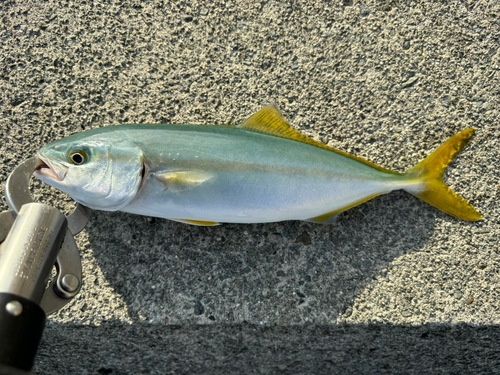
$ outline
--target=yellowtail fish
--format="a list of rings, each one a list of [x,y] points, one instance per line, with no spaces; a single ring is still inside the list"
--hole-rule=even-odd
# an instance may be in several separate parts
[[[196,225],[216,225],[220,223],[251,223],[304,220],[320,223],[331,223],[336,214],[393,190],[402,189],[450,215],[463,220],[474,221],[483,218],[474,208],[448,188],[442,181],[444,169],[465,146],[476,130],[467,129],[452,137],[426,159],[405,173],[398,173],[320,143],[301,134],[291,128],[275,107],[265,107],[238,126],[172,125],[168,124],[122,125],[91,130],[70,136],[43,147],[37,154],[39,165],[35,174],[39,179],[70,195],[74,200],[93,209],[125,212],[169,219]]]

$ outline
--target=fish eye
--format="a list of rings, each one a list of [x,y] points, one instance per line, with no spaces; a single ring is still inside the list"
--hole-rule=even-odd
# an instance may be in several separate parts
[[[70,162],[75,165],[81,165],[87,162],[88,160],[88,155],[86,151],[84,150],[78,149],[80,150],[74,150],[70,152],[68,157]]]

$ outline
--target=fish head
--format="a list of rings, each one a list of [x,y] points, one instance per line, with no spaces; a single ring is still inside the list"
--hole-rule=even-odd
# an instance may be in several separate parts
[[[111,211],[120,210],[133,200],[140,188],[146,167],[144,157],[141,149],[129,140],[119,141],[100,136],[82,137],[81,133],[60,140],[42,147],[37,153],[38,163],[34,175],[42,181],[66,193],[76,201],[91,208]]]

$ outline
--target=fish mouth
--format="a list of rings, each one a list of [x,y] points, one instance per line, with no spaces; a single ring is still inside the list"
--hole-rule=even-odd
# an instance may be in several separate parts
[[[52,163],[46,160],[39,156],[37,156],[37,164],[33,174],[38,177],[43,176],[60,182],[64,180],[68,169],[58,163]]]

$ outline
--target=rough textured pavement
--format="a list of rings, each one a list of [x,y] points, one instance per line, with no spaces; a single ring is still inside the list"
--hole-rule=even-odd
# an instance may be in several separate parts
[[[0,5],[0,183],[4,183],[12,169],[46,143],[85,129],[125,123],[162,123],[237,124],[268,103],[276,103],[297,130],[331,146],[400,172],[411,168],[456,132],[472,126],[480,130],[445,175],[446,182],[484,215],[485,219],[474,224],[453,219],[404,192],[391,193],[345,212],[336,224],[327,226],[296,222],[206,228],[126,214],[93,211],[89,225],[77,238],[83,261],[85,284],[77,299],[49,319],[34,371],[44,374],[354,373],[500,373],[500,296],[499,203],[500,4],[497,0],[429,2],[425,1],[267,1],[263,2],[207,1],[47,1],[3,1]],[[33,196],[69,211],[72,203],[52,189],[33,181]]]

